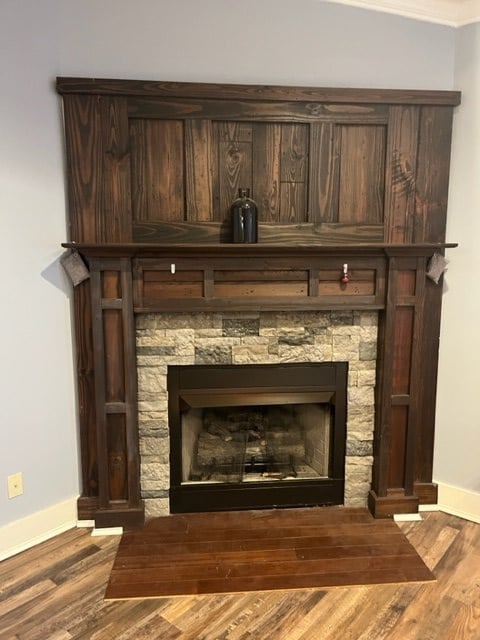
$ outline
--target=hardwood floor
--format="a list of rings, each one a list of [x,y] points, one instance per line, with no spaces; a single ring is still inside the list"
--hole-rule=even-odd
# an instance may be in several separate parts
[[[439,512],[424,515],[422,522],[402,523],[400,527],[437,578],[436,582],[425,584],[388,585],[309,590],[259,592],[242,595],[199,595],[171,598],[107,601],[103,597],[119,541],[119,537],[91,537],[88,530],[74,529],[21,554],[0,563],[0,640],[108,640],[139,640],[143,639],[186,640],[480,640],[480,526]]]
[[[433,576],[406,537],[392,520],[377,520],[365,509],[326,508],[295,508],[173,515],[152,520],[142,530],[125,533],[120,543],[106,592],[106,598],[150,597],[259,591],[431,581]]]

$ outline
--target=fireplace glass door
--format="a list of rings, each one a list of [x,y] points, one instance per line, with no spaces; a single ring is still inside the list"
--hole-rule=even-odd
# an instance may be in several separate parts
[[[170,507],[173,512],[319,504],[341,504],[343,500],[346,408],[346,363],[302,363],[283,365],[208,366],[168,367],[169,417],[171,448],[171,474]]]

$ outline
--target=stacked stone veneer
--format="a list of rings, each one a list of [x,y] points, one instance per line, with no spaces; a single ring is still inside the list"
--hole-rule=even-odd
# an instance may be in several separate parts
[[[289,362],[349,361],[347,440],[345,506],[365,506],[371,480],[374,420],[374,396],[377,332],[377,314],[372,312],[307,312],[215,313],[184,313],[147,314],[137,316],[136,332],[137,336],[138,398],[141,465],[141,492],[145,501],[147,518],[169,513],[169,437],[167,403],[167,365],[218,364],[265,364]]]

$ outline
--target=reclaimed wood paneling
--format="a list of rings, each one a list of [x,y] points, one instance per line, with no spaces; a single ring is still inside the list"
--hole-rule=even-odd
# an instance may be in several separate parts
[[[413,237],[413,242],[444,242],[445,238],[451,137],[453,110],[447,107],[440,108],[428,107],[422,107],[420,112],[419,133],[418,139],[419,143],[417,165],[415,221]]]
[[[335,124],[322,122],[311,124],[310,129],[309,198],[309,222],[324,222],[331,223],[338,222],[340,165],[339,137],[335,135]]]
[[[405,476],[406,450],[409,408],[406,406],[395,406],[391,408],[390,441],[390,448],[389,457],[390,461],[388,477],[388,484],[389,488],[398,488],[403,489],[405,485]]]
[[[106,419],[107,423],[108,470],[109,490],[109,496],[112,501],[124,501],[128,500],[128,490],[127,479],[128,475],[127,464],[127,452],[126,433],[125,414],[109,414]]]
[[[132,176],[132,204],[134,221],[160,221],[165,220],[184,221],[184,128],[181,120],[140,120],[130,119],[131,166]]]
[[[215,122],[212,124],[214,143],[214,163],[215,171],[213,180],[214,190],[214,202],[213,219],[220,221],[228,219],[229,210],[232,203],[238,196],[238,188],[252,188],[252,125],[248,123]]]
[[[306,125],[282,124],[282,132],[280,166],[281,170],[280,209],[279,222],[287,223],[302,222],[308,222],[307,208],[308,170],[309,141],[308,136],[308,129]]]
[[[348,104],[350,108],[358,102],[360,112],[364,105],[403,104],[459,105],[461,92],[450,91],[342,88],[333,88],[244,84],[227,84],[132,80],[116,79],[57,77],[57,91],[62,94],[94,94],[138,96],[158,96],[178,98],[180,96],[187,98],[234,99],[263,100],[275,101],[287,99],[311,102]]]
[[[172,99],[141,97],[129,97],[129,115],[134,118],[157,119],[193,118],[219,120],[290,122],[302,122],[322,120],[345,122],[367,122],[375,124],[385,124],[388,119],[388,109],[387,105],[323,104],[308,102],[295,102],[283,101],[275,102],[240,100],[208,100]]]
[[[197,120],[187,119],[185,123],[185,179],[186,201],[185,219],[192,222],[199,221],[207,221],[211,220],[213,199],[212,189],[213,185],[213,175],[212,126],[210,120]]]
[[[97,231],[96,236],[98,242],[131,242],[132,226],[131,197],[131,186],[127,102],[125,98],[103,97],[101,98],[100,111],[101,128],[103,140],[103,176],[102,180],[103,202],[96,214]]]
[[[392,394],[396,395],[401,394],[408,394],[410,391],[411,369],[414,322],[414,307],[397,307],[395,313],[393,340],[393,354],[394,362],[392,386]]]
[[[328,223],[320,224],[303,223],[299,224],[267,224],[259,223],[258,229],[259,237],[259,244],[279,244],[290,245],[294,244],[313,245],[337,245],[368,244],[381,243],[383,236],[383,225],[363,225]],[[144,222],[133,224],[133,235],[135,242],[144,243],[181,244],[188,243],[195,244],[232,243],[232,227],[227,221],[222,223],[166,223]]]
[[[385,158],[385,140],[386,136],[385,127],[352,125],[339,126],[335,132],[340,136],[339,148],[340,152],[340,173],[338,222],[344,223],[365,224],[377,224],[383,222],[384,215],[383,208],[384,204]]]
[[[281,158],[283,125],[271,123],[253,123],[253,158],[252,166],[253,170],[252,179],[253,188],[252,193],[258,206],[261,219],[266,222],[278,222],[282,211],[282,204],[280,196],[281,186]]]
[[[387,141],[386,181],[385,212],[385,241],[393,243],[411,243],[413,239],[416,199],[416,177],[420,108],[413,106],[391,106],[390,112]]]
[[[125,373],[123,356],[124,346],[123,325],[121,309],[104,309],[103,314],[104,350],[105,390],[105,402],[115,402],[124,401],[125,397]]]
[[[75,345],[76,351],[77,385],[79,420],[80,444],[81,453],[82,495],[87,498],[98,495],[98,476],[97,443],[95,393],[95,369],[92,339],[92,316],[90,282],[86,280],[78,285],[74,291]]]
[[[97,235],[97,216],[102,204],[103,137],[101,111],[101,99],[97,96],[68,95],[64,99],[64,104],[66,155],[68,182],[69,212],[69,224],[70,240],[77,242],[99,242]]]

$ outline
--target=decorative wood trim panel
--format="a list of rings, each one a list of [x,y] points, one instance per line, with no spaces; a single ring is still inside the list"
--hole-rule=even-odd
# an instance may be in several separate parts
[[[265,85],[226,85],[210,83],[193,83],[128,80],[57,77],[57,91],[62,94],[72,93],[77,94],[144,96],[153,96],[216,99],[220,97],[227,99],[266,100],[271,101],[286,100],[300,100],[330,103],[389,104],[407,104],[456,105],[460,104],[460,92],[450,91],[371,89],[300,87]]]
[[[136,513],[143,509],[140,497],[140,486],[136,386],[135,341],[132,292],[131,261],[127,258],[92,258],[90,262],[93,326],[93,340],[95,360],[95,390],[99,487],[95,519],[100,512],[118,511],[124,515],[129,511]]]

